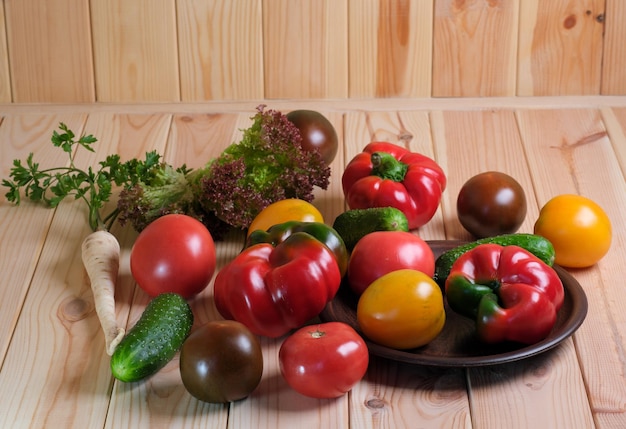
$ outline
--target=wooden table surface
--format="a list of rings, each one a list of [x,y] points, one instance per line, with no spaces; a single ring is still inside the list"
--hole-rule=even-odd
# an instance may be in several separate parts
[[[17,208],[0,198],[0,428],[271,428],[626,428],[626,288],[623,278],[626,231],[626,97],[559,97],[540,99],[475,99],[328,101],[266,101],[267,106],[278,109],[313,108],[326,114],[338,131],[343,148],[333,163],[330,189],[317,192],[315,203],[329,224],[345,208],[340,183],[343,166],[371,140],[390,140],[435,158],[448,175],[449,184],[434,219],[416,232],[424,239],[469,239],[456,217],[456,197],[462,184],[473,175],[486,170],[498,170],[514,176],[527,191],[528,215],[519,232],[531,232],[540,207],[556,194],[575,193],[592,198],[606,210],[614,226],[613,245],[607,256],[592,268],[569,271],[585,289],[589,305],[587,318],[574,335],[550,351],[516,362],[476,368],[445,368],[410,365],[373,357],[365,378],[350,393],[336,400],[314,400],[295,393],[281,380],[276,360],[281,340],[261,339],[265,361],[263,381],[248,399],[227,405],[205,404],[193,398],[182,387],[176,358],[150,380],[128,384],[113,380],[89,285],[80,258],[80,242],[89,232],[83,203],[67,201],[54,210],[26,202]],[[63,165],[67,157],[50,143],[51,133],[61,121],[78,133],[91,133],[99,139],[96,153],[83,152],[77,161],[84,165],[97,163],[110,153],[119,153],[123,159],[142,157],[145,151],[156,149],[171,163],[198,167],[222,151],[248,127],[257,102],[243,103],[126,105],[0,106],[0,174],[7,178],[14,158],[24,159],[32,151],[43,167]],[[117,226],[112,230],[122,244],[122,264],[116,296],[119,324],[130,326],[137,320],[148,300],[129,275],[128,257],[136,232]],[[219,317],[213,305],[210,286],[191,302],[197,324]],[[218,269],[240,250],[242,235],[234,234],[218,245]]]

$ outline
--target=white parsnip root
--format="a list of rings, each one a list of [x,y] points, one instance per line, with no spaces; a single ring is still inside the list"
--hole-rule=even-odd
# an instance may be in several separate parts
[[[119,243],[114,235],[104,230],[98,230],[87,236],[82,243],[82,260],[91,283],[91,288],[93,293],[96,312],[104,333],[107,354],[112,355],[115,349],[124,336],[125,330],[117,326],[115,308],[114,292],[119,269],[120,248]]]

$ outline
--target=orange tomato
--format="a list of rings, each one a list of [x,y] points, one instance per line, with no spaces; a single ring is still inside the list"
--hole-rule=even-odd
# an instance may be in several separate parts
[[[541,209],[537,220],[534,226],[534,233],[543,236],[551,242],[555,249],[555,263],[564,267],[581,268],[592,266],[602,258],[609,250],[612,239],[612,229],[610,220],[602,208],[592,200],[578,195],[564,194],[555,197],[548,201]]]
[[[299,199],[286,199],[272,203],[260,212],[251,223],[248,229],[248,235],[252,232],[259,229],[266,230],[274,225],[290,221],[315,222],[324,223],[323,216],[317,208],[309,202]]]
[[[360,296],[357,307],[357,321],[364,335],[373,341],[384,346],[400,350],[415,348],[427,344],[437,337],[443,328],[445,321],[445,314],[442,291],[431,277],[417,270],[402,269],[384,275],[373,282]]]

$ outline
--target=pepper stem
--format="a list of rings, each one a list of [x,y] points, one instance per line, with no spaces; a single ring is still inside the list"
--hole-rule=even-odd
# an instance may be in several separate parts
[[[373,168],[371,174],[382,178],[392,180],[396,182],[401,182],[403,181],[408,169],[408,165],[398,160],[391,154],[383,152],[376,152],[371,155],[371,160]]]

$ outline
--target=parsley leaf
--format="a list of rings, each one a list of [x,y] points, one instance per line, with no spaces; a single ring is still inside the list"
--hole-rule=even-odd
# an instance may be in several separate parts
[[[82,199],[89,208],[89,225],[93,230],[110,228],[117,216],[117,208],[104,216],[101,212],[111,197],[114,185],[128,188],[145,179],[160,165],[160,155],[155,151],[147,152],[144,160],[132,159],[123,163],[117,154],[107,156],[105,160],[100,162],[97,168],[88,167],[84,169],[77,167],[74,162],[77,149],[81,148],[95,153],[93,146],[98,140],[92,135],[81,135],[77,140],[74,132],[61,122],[58,126],[59,130],[54,130],[51,137],[52,144],[68,154],[69,166],[40,169],[40,164],[34,161],[34,154],[30,153],[24,162],[16,159],[10,171],[10,179],[2,179],[2,186],[8,188],[6,195],[7,200],[17,205],[21,203],[21,192],[29,199],[35,202],[41,202],[53,208],[66,198]]]

